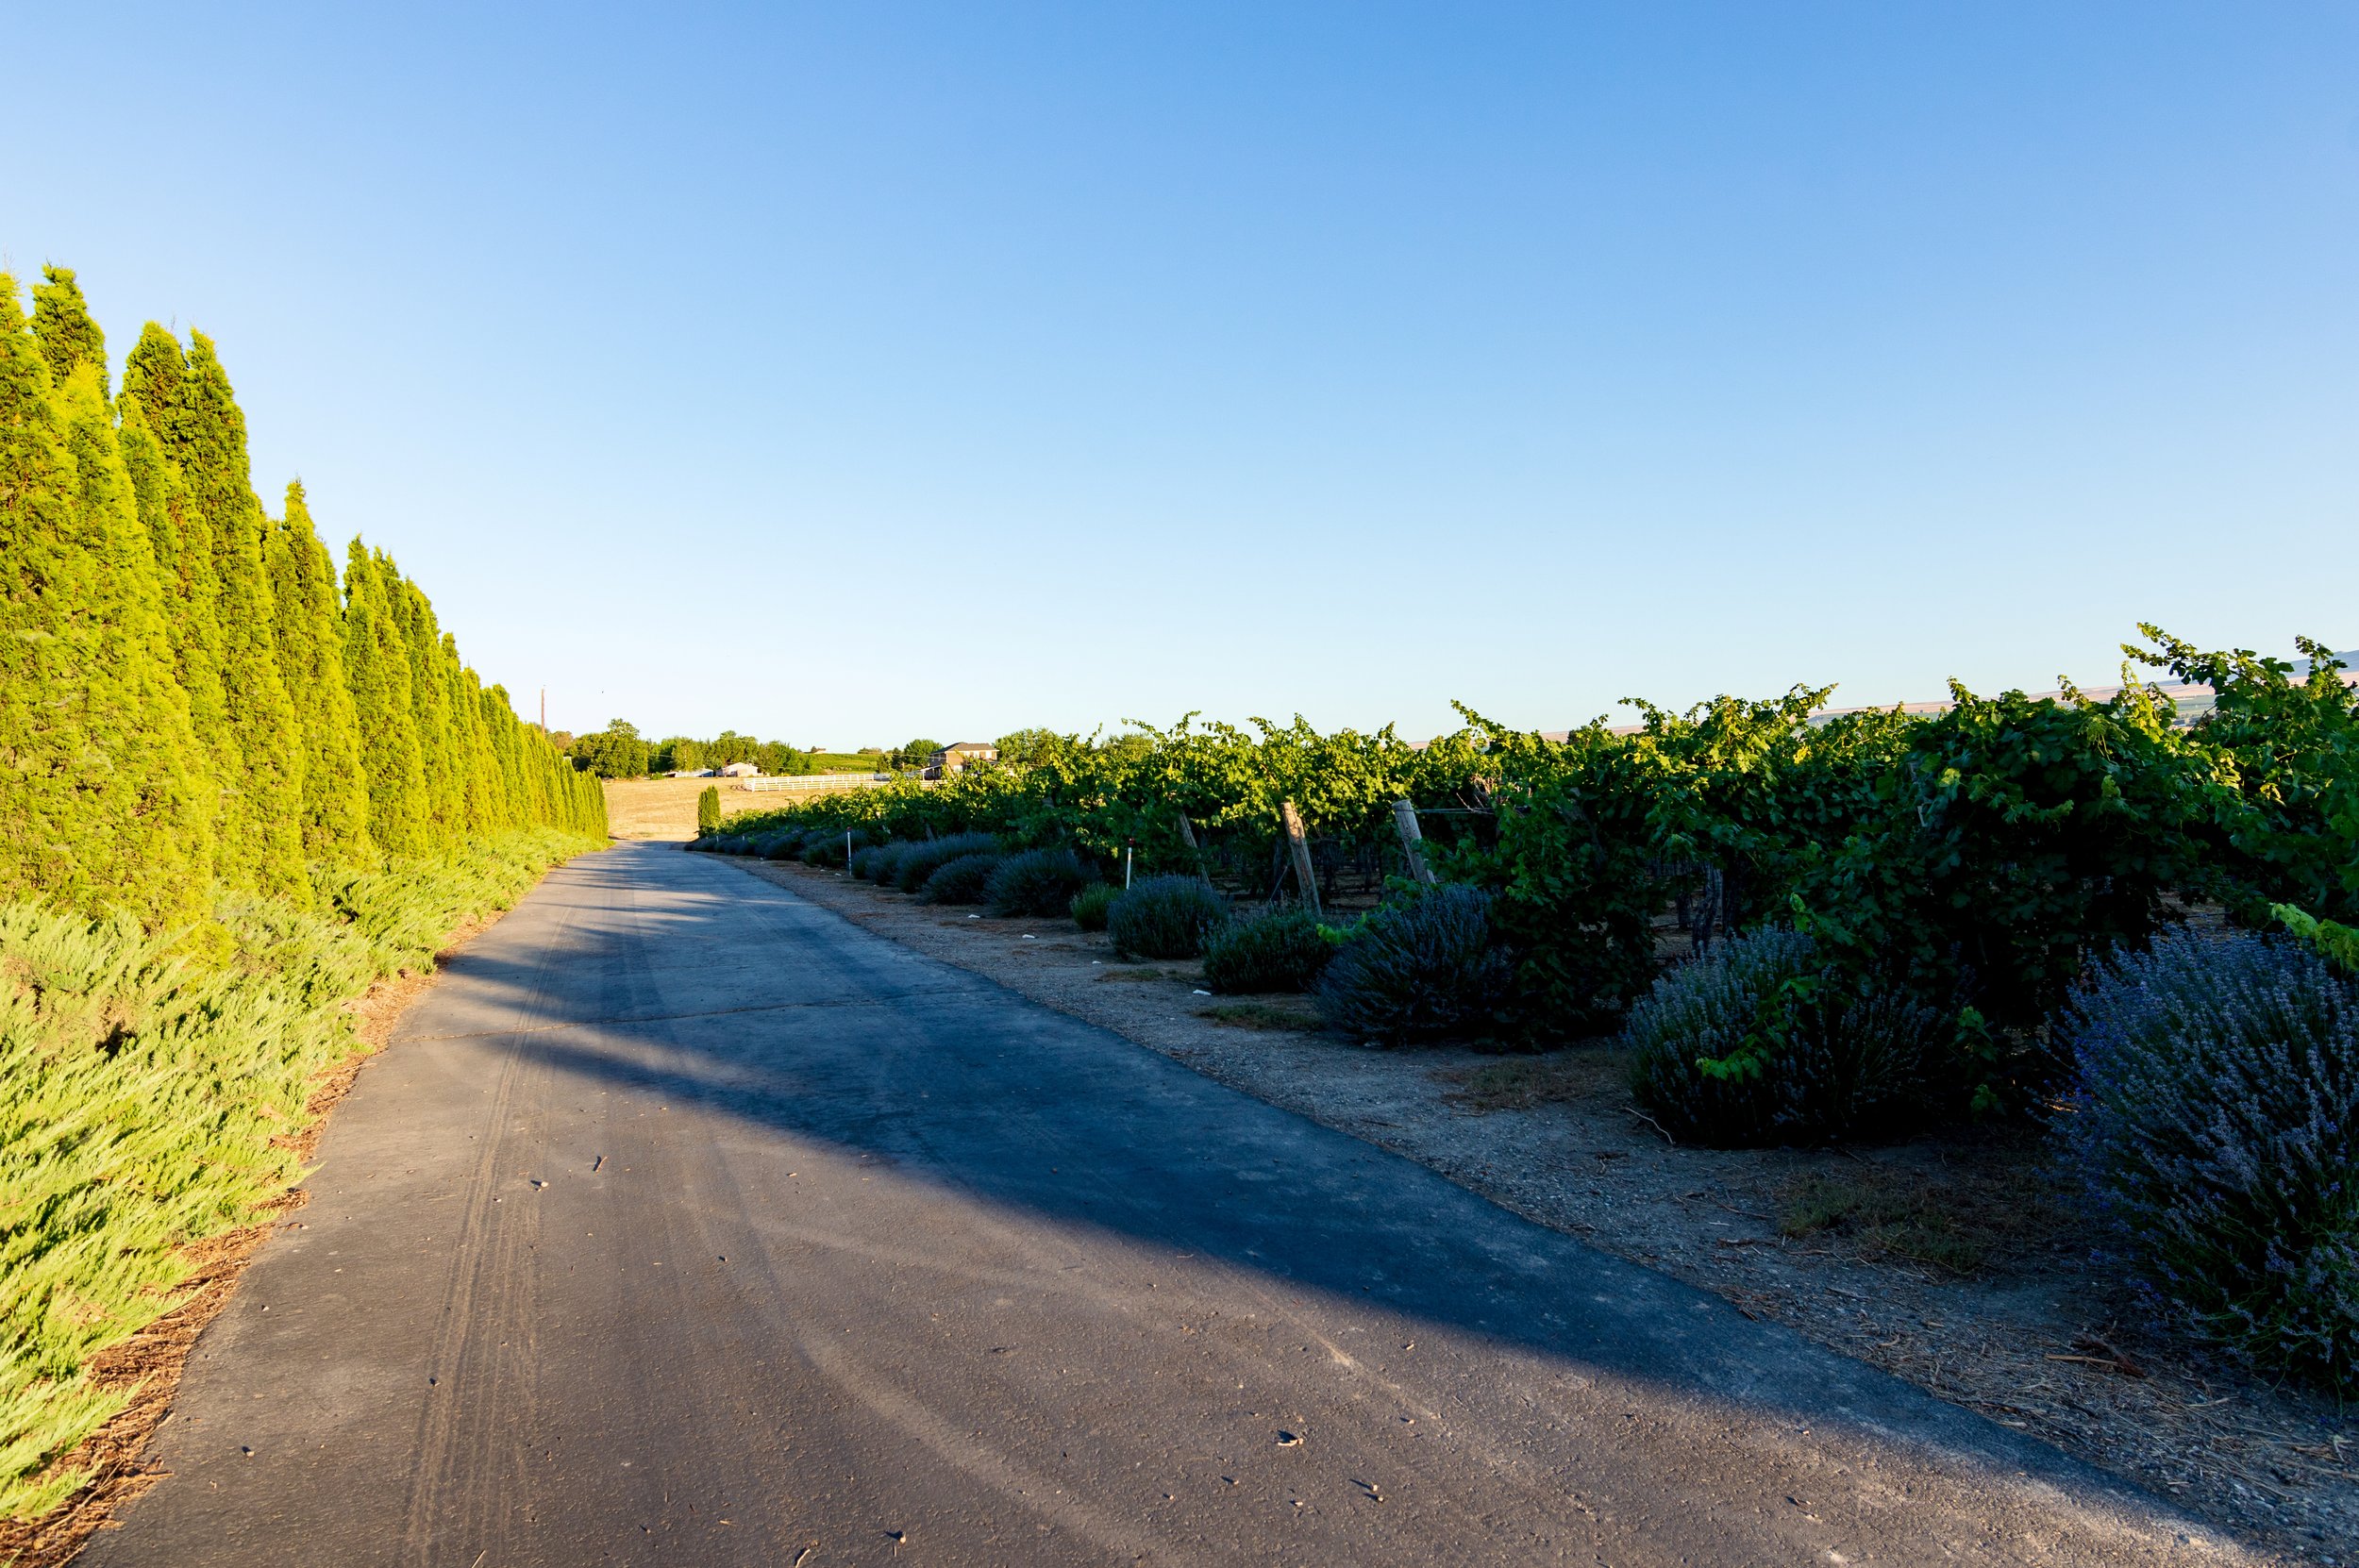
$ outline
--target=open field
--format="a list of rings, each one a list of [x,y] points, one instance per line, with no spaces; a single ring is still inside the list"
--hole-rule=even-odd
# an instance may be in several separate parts
[[[754,810],[773,810],[788,801],[805,799],[833,792],[817,786],[790,793],[746,791],[742,780],[704,778],[604,780],[611,836],[617,840],[690,840],[695,836],[695,801],[704,787],[718,786],[725,817]]]

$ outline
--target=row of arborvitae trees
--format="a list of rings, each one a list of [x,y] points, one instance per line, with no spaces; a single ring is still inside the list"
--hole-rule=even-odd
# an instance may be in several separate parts
[[[354,544],[341,580],[294,485],[275,520],[250,490],[244,424],[210,342],[148,325],[110,389],[104,342],[70,273],[49,268],[26,320],[15,281],[0,274],[0,1562],[61,1561],[93,1525],[144,1420],[135,1376],[109,1358],[185,1297],[206,1243],[262,1222],[304,1176],[303,1132],[321,1114],[321,1078],[363,1048],[349,1005],[383,976],[427,967],[451,930],[516,898],[605,827],[601,790],[462,665],[422,592],[382,555]]]
[[[15,280],[0,274],[0,897],[29,897],[87,911],[129,910],[153,928],[200,915],[214,886],[311,904],[316,868],[444,851],[482,832],[538,825],[603,835],[605,808],[595,780],[577,772],[460,660],[423,592],[383,554],[352,542],[341,589],[330,555],[315,536],[300,483],[288,486],[282,517],[271,518],[250,486],[244,421],[211,342],[192,331],[187,345],[152,322],[126,359],[121,390],[110,389],[104,339],[70,271],[46,267],[26,320]]]

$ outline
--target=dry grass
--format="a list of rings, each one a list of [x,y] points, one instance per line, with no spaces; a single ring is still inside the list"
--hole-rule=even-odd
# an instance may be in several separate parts
[[[1525,1109],[1546,1104],[1592,1100],[1605,1094],[1627,1096],[1627,1056],[1603,1047],[1578,1047],[1568,1051],[1509,1059],[1449,1075],[1447,1096],[1452,1103],[1476,1113]]]
[[[718,786],[724,817],[746,812],[775,809],[785,804],[834,792],[822,787],[783,792],[747,791],[741,781],[707,778],[657,779],[608,780],[603,783],[611,837],[617,840],[692,840],[695,835],[695,801],[703,788]]]
[[[1980,1274],[1996,1261],[2055,1250],[2064,1240],[2068,1222],[2041,1176],[2035,1151],[2025,1151],[2025,1159],[1982,1160],[1969,1167],[1931,1170],[1862,1162],[1844,1172],[1809,1174],[1791,1185],[1778,1212],[1778,1232],[1791,1242],[1818,1236],[1841,1242],[1864,1259],[1903,1259],[1964,1276]]]
[[[1315,1030],[1322,1026],[1308,1003],[1286,1004],[1264,1001],[1243,1001],[1218,1004],[1201,1010],[1201,1015],[1217,1024],[1232,1027],[1265,1030]]]
[[[1190,977],[1184,972],[1169,971],[1155,966],[1121,967],[1108,965],[1096,978],[1103,982],[1149,982],[1184,979]]]

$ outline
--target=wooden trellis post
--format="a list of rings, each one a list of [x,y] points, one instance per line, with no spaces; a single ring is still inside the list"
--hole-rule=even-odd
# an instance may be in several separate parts
[[[1194,832],[1192,825],[1184,810],[1174,810],[1181,837],[1194,861],[1197,876],[1209,883],[1211,879],[1209,870],[1203,851]]]
[[[1315,918],[1323,918],[1314,869],[1303,823],[1294,802],[1289,800],[1281,802],[1281,819],[1287,837],[1293,865],[1305,905]]]
[[[1394,802],[1395,820],[1412,876],[1422,885],[1432,886],[1436,879],[1425,859],[1421,828],[1413,801],[1404,798]]]

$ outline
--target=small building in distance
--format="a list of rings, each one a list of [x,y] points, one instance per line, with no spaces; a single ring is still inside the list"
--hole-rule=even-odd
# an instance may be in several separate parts
[[[990,742],[959,742],[941,748],[930,754],[922,776],[929,779],[938,779],[962,771],[972,762],[997,760],[998,748]]]
[[[756,764],[749,761],[728,763],[717,771],[724,777],[745,777],[759,776],[761,769]]]

